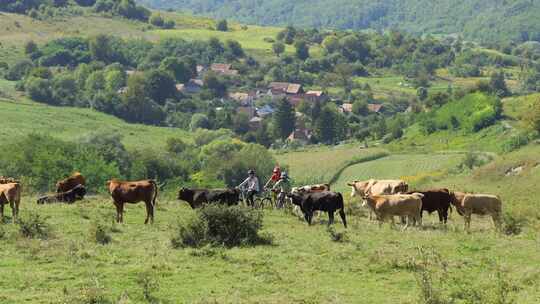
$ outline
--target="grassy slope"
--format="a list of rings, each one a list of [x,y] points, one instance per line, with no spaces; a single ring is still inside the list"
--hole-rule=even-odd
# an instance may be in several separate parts
[[[396,154],[377,160],[358,164],[347,168],[342,174],[336,184],[335,189],[339,191],[349,191],[350,187],[346,186],[346,183],[355,180],[364,180],[372,178],[381,179],[403,179],[409,182],[414,186],[414,182],[424,176],[444,174],[444,170],[456,166],[463,156],[459,153],[445,154]]]
[[[386,227],[380,228],[363,218],[349,217],[348,243],[333,243],[322,225],[318,223],[310,227],[292,216],[276,211],[266,211],[265,230],[275,236],[275,245],[226,250],[175,250],[170,247],[169,239],[178,221],[184,221],[194,213],[186,205],[175,202],[160,202],[156,215],[156,223],[152,226],[143,226],[144,205],[129,206],[125,217],[126,223],[119,227],[120,232],[112,234],[113,244],[103,246],[94,244],[90,235],[92,221],[112,217],[113,207],[109,200],[95,199],[69,206],[63,205],[38,206],[25,198],[23,202],[23,216],[29,209],[50,217],[48,221],[54,229],[54,237],[47,241],[27,240],[18,236],[13,224],[5,224],[0,226],[6,233],[2,242],[3,257],[0,261],[1,272],[10,280],[4,280],[0,303],[30,303],[75,302],[72,297],[77,296],[103,294],[115,303],[122,297],[124,303],[144,303],[143,291],[136,281],[140,273],[151,271],[158,273],[151,280],[160,286],[154,294],[158,299],[178,303],[416,303],[418,288],[409,267],[418,257],[416,248],[420,246],[435,249],[450,266],[449,273],[465,282],[471,282],[466,289],[478,291],[494,285],[493,272],[494,263],[508,270],[510,279],[521,288],[516,293],[518,303],[536,303],[540,295],[538,283],[540,256],[537,250],[536,232],[529,230],[517,237],[501,237],[489,232],[490,224],[487,220],[474,221],[474,234],[466,235],[461,229],[461,221],[455,214],[447,230],[439,229],[429,224],[434,218],[427,219],[428,226],[423,232],[414,228],[404,232]],[[335,229],[344,231],[339,222]]]
[[[364,149],[357,145],[348,145],[346,146],[337,146],[323,147],[301,151],[276,155],[276,157],[281,165],[288,167],[290,175],[293,179],[306,183],[327,183],[340,168],[346,163],[353,158],[366,156],[375,154],[384,151],[381,149]]]
[[[163,147],[168,138],[177,136],[189,140],[192,136],[187,132],[180,129],[157,127],[127,123],[112,116],[88,109],[61,107],[55,107],[37,103],[20,101],[16,102],[2,101],[0,98],[0,119],[3,123],[0,132],[0,139],[8,141],[33,132],[45,133],[64,140],[73,140],[95,132],[114,132],[123,136],[123,142],[129,148],[148,147]]]

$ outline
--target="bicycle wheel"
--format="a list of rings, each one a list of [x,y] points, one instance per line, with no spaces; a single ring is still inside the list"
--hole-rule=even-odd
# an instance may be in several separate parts
[[[273,204],[271,198],[267,197],[260,199],[260,208],[263,209],[269,209],[273,207]]]

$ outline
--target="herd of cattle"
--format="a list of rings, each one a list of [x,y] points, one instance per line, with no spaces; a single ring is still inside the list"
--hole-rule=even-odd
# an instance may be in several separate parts
[[[409,224],[421,225],[423,212],[433,213],[437,211],[440,223],[445,225],[453,205],[459,214],[464,217],[466,230],[470,229],[471,214],[491,216],[497,229],[501,227],[502,203],[499,197],[494,195],[452,192],[447,189],[434,189],[423,191],[409,191],[407,182],[400,180],[379,180],[371,179],[366,181],[356,181],[346,184],[352,188],[351,199],[363,200],[362,206],[370,210],[370,220],[374,215],[381,225],[386,219],[394,223],[394,216],[400,217],[405,229]],[[328,213],[329,225],[333,223],[335,211],[338,211],[344,226],[347,227],[344,199],[341,193],[331,191],[328,184],[294,187],[291,193],[287,194],[287,198],[294,206],[294,210],[310,224],[316,211]],[[123,222],[124,203],[145,202],[147,215],[144,224],[154,221],[154,210],[158,193],[158,185],[152,180],[129,182],[112,180],[107,182],[108,189],[117,211],[116,222]],[[239,189],[195,189],[181,188],[177,198],[186,202],[194,209],[199,208],[206,204],[219,203],[233,206],[240,202],[241,194]],[[77,172],[56,184],[57,193],[38,198],[37,203],[42,204],[60,202],[73,203],[84,198],[86,194],[86,182],[84,176]],[[12,210],[14,222],[18,215],[21,196],[21,183],[13,178],[0,177],[0,219],[3,219],[4,204],[9,204]]]

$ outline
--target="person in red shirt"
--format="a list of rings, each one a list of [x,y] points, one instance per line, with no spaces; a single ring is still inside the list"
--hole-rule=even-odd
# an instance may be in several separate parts
[[[264,186],[265,190],[270,188],[274,185],[280,180],[281,176],[281,171],[280,167],[276,165],[273,170],[272,176],[270,178]],[[273,193],[274,202],[277,198],[277,193],[273,192],[272,195]]]

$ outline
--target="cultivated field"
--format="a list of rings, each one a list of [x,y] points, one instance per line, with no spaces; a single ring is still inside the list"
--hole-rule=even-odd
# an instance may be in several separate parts
[[[115,117],[88,109],[50,106],[43,104],[25,101],[11,102],[0,99],[0,119],[3,123],[0,129],[0,139],[9,141],[31,133],[41,133],[50,135],[63,140],[74,140],[95,133],[111,133],[120,134],[123,138],[123,142],[127,148],[158,147],[163,147],[167,139],[173,137],[180,137],[184,140],[191,140],[191,133],[175,128],[156,127],[136,124],[129,124]]]

